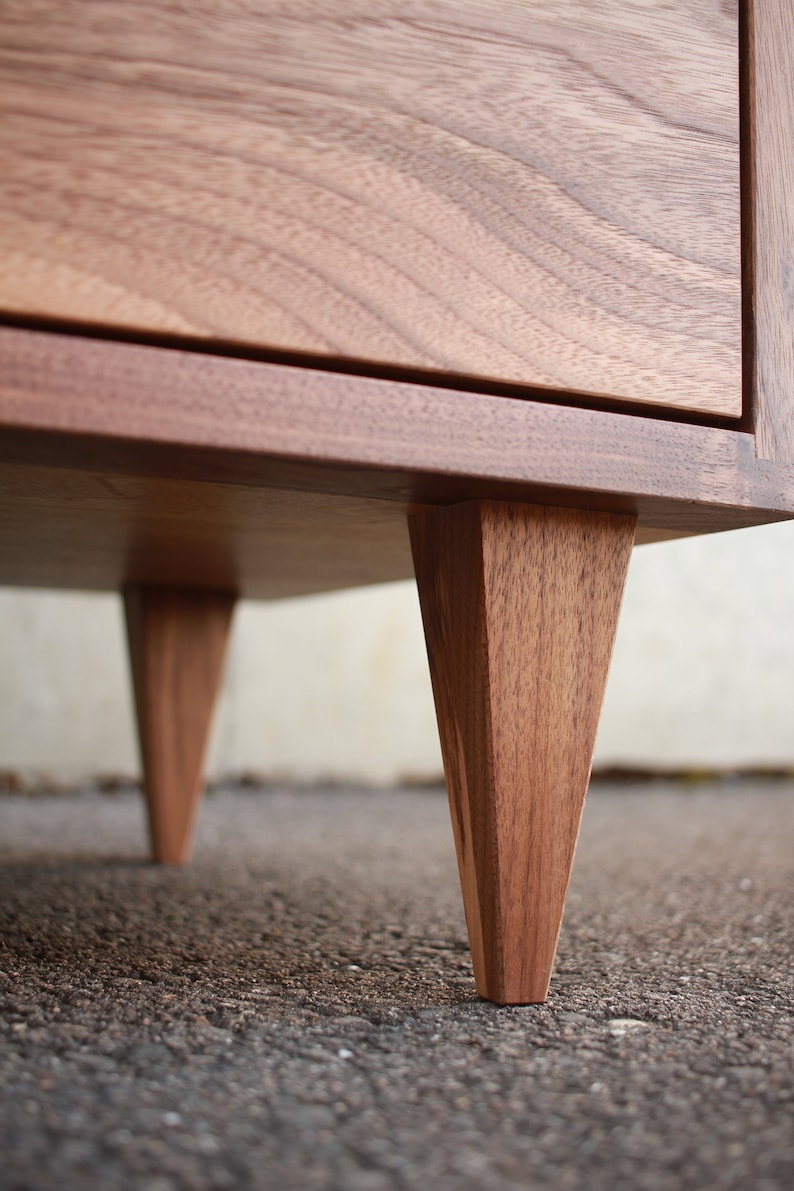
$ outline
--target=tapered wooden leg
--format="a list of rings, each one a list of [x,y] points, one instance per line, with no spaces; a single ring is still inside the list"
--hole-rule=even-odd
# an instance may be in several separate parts
[[[502,1004],[542,1002],[547,994],[590,769],[596,732],[635,527],[634,516],[495,502],[473,502],[422,513],[411,519],[410,529],[477,988],[481,996]]]
[[[158,862],[183,864],[189,857],[195,818],[202,788],[204,758],[214,706],[220,685],[235,596],[230,594],[138,585],[124,590],[124,601],[153,857]]]

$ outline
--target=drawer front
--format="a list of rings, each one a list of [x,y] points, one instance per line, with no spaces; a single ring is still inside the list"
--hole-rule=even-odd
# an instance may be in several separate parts
[[[731,0],[528,0],[522,3],[451,0],[364,0],[202,3],[23,0],[3,4],[0,52],[0,310],[394,365],[734,416],[740,413],[741,342],[737,16]]]

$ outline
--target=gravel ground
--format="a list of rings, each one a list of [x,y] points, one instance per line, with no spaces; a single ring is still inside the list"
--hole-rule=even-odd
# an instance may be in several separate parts
[[[598,786],[591,790],[550,1000],[545,1006],[500,1009],[475,998],[445,799],[441,792],[219,790],[205,800],[195,861],[187,870],[156,869],[144,861],[142,808],[136,792],[0,798],[0,1085],[3,1188],[158,1191],[248,1188],[371,1191],[395,1188],[626,1191],[725,1188],[759,1191],[794,1187],[794,898],[794,786],[769,781],[684,789],[676,785]]]

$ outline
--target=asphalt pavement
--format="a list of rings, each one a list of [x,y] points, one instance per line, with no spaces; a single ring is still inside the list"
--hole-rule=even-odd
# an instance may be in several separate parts
[[[141,798],[136,790],[0,796],[0,1187],[28,1191],[196,1191],[244,1188],[357,1191],[428,1188],[438,1191],[676,1191],[681,1188],[768,1191],[794,1187],[794,784],[728,781],[696,788],[668,783],[593,787],[589,798],[551,993],[546,1006],[498,1009],[474,993],[445,796],[439,790],[221,789],[205,798],[194,862],[184,870],[158,868],[147,863]]]

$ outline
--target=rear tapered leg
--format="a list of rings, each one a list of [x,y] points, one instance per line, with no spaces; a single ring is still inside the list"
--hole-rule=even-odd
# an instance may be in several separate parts
[[[203,764],[215,702],[219,690],[235,597],[231,594],[151,586],[136,586],[125,589],[124,602],[153,858],[162,863],[184,863],[189,857],[196,814],[203,784]]]
[[[539,1002],[546,999],[590,770],[597,727],[635,528],[634,516],[497,502],[473,502],[420,513],[411,519],[410,530],[477,988],[481,996],[502,1004]]]

